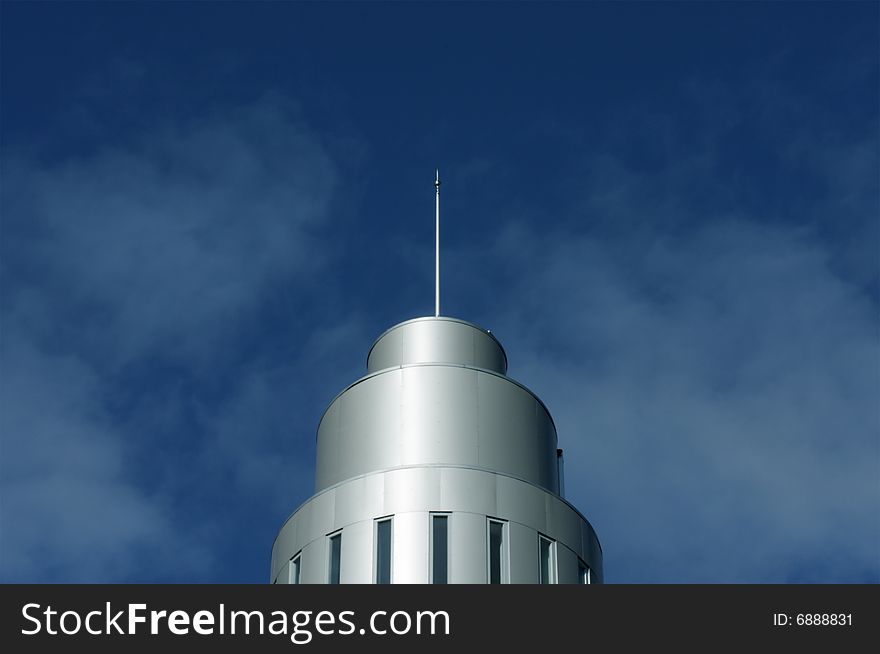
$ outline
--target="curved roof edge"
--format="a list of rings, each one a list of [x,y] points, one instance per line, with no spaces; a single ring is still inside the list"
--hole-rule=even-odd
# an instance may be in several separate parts
[[[504,359],[505,371],[508,366],[508,358],[505,349],[498,339],[491,331],[471,322],[461,319],[443,316],[424,316],[406,320],[396,324],[382,332],[373,342],[367,354],[366,360],[367,368],[369,365],[370,356],[378,342],[391,332],[401,327],[415,322],[432,321],[442,321],[459,323],[473,328],[489,336],[498,346]]]

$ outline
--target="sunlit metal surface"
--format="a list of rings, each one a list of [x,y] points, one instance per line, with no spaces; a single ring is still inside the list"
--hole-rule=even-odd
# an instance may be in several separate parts
[[[544,404],[525,387],[506,376],[507,360],[503,348],[490,333],[464,321],[442,317],[410,320],[391,328],[378,338],[368,355],[368,375],[350,386],[332,401],[319,424],[317,442],[316,493],[288,519],[278,534],[272,551],[271,580],[287,584],[291,558],[300,555],[300,583],[327,583],[329,576],[329,534],[342,533],[340,577],[342,583],[373,583],[376,577],[375,519],[392,516],[392,583],[428,583],[430,579],[430,512],[448,513],[449,583],[484,583],[488,582],[487,520],[505,521],[505,583],[539,583],[539,534],[555,541],[554,576],[561,583],[578,583],[579,560],[590,566],[593,583],[602,582],[602,553],[594,531],[584,517],[558,494],[562,459],[558,456],[556,428]]]
[[[399,323],[382,334],[374,343],[368,355],[367,364],[368,372],[375,372],[386,368],[415,363],[447,363],[465,365],[494,371],[504,375],[507,371],[507,358],[503,347],[491,333],[463,320],[445,317],[435,318],[419,318]]]

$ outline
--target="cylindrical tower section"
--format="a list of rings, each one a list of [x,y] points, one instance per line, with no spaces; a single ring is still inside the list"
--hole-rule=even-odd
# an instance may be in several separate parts
[[[540,543],[551,543],[553,560],[547,562],[552,584],[603,583],[603,553],[591,524],[570,504],[559,497],[524,481],[496,473],[471,468],[442,466],[403,468],[356,477],[322,491],[303,504],[282,526],[272,549],[271,578],[272,583],[334,583],[331,578],[334,556],[338,559],[338,583],[377,583],[377,522],[390,521],[391,542],[390,583],[437,583],[433,568],[437,556],[431,522],[437,515],[446,517],[445,583],[492,583],[492,524],[500,527],[501,549],[498,583],[549,583],[541,578]],[[339,549],[332,547],[335,538],[339,538]]]
[[[441,317],[414,319],[394,326],[376,340],[367,357],[368,374],[341,392],[330,404],[317,427],[316,493],[283,524],[272,550],[271,581],[281,583],[602,583],[603,553],[591,524],[560,494],[561,461],[554,422],[540,398],[508,376],[505,350],[490,332],[465,321]]]
[[[556,431],[551,416],[541,401],[528,389],[505,376],[507,361],[503,348],[489,332],[464,321],[447,318],[423,318],[402,323],[386,331],[374,344],[367,359],[370,373],[343,391],[333,400],[320,421],[317,437],[316,491],[369,472],[414,465],[460,465],[495,471],[522,479],[555,493],[559,492]]]
[[[452,464],[492,470],[520,478],[558,494],[557,437],[555,427],[548,411],[537,397],[524,387],[504,376],[486,370],[451,364],[416,364],[386,369],[363,378],[344,391],[331,403],[320,422],[317,438],[316,491],[358,475],[402,466]]]
[[[367,358],[367,368],[369,373],[392,367],[419,363],[458,364],[490,370],[504,375],[507,370],[507,358],[503,348],[496,338],[488,331],[462,320],[444,317],[414,319],[399,324],[387,330],[373,344]]]

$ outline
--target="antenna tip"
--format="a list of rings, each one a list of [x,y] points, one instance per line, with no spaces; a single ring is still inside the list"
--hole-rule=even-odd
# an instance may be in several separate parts
[[[439,173],[439,169],[436,170],[435,183],[435,188],[438,188],[439,190],[440,182]]]

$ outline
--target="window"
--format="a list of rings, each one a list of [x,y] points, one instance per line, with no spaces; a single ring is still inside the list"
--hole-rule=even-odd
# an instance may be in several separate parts
[[[488,582],[491,584],[497,584],[506,583],[507,572],[506,549],[506,523],[498,520],[488,519]]]
[[[289,575],[288,584],[300,584],[301,556],[301,552],[299,552],[291,559],[289,567]]]
[[[430,541],[431,545],[431,576],[430,580],[432,584],[448,584],[448,514],[431,514],[431,537]]]
[[[539,583],[544,584],[551,584],[556,583],[555,546],[555,541],[539,534],[538,538],[539,544]]]
[[[341,554],[341,532],[337,532],[329,537],[329,561],[328,584],[340,584]]]
[[[392,536],[392,518],[385,518],[387,519],[376,520],[375,539],[376,546],[375,567],[375,583],[380,584],[391,584],[391,578]]]
[[[578,563],[579,567],[578,572],[578,583],[583,584],[591,584],[591,571],[589,567],[586,563],[579,559]]]

